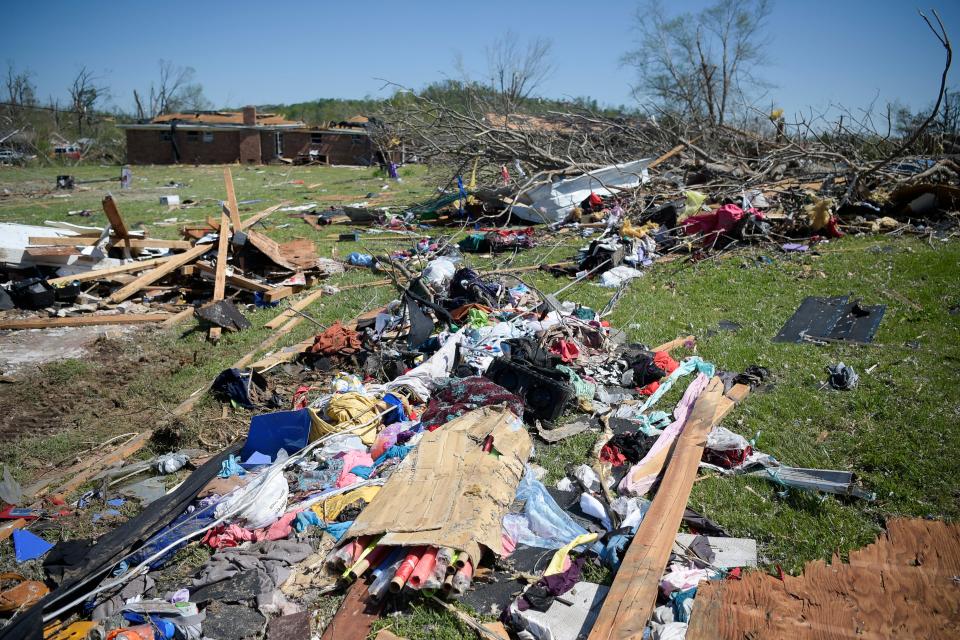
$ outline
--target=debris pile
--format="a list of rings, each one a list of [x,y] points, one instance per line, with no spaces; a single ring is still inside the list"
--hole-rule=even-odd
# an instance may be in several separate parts
[[[51,221],[47,227],[0,223],[0,263],[4,264],[3,278],[8,284],[0,290],[0,310],[7,312],[0,321],[0,329],[21,329],[111,324],[163,323],[171,326],[193,314],[209,323],[211,339],[216,339],[222,330],[237,331],[249,326],[233,303],[241,295],[253,306],[273,305],[326,277],[343,272],[344,266],[335,260],[318,257],[312,240],[295,240],[280,244],[255,229],[256,225],[287,203],[278,204],[241,220],[229,168],[224,170],[227,197],[219,220],[208,219],[206,224],[184,226],[182,240],[150,239],[145,234],[128,228],[112,195],[107,194],[101,203],[109,224],[102,228]]]
[[[25,489],[4,476],[3,499],[14,505],[4,513],[18,561],[42,569],[45,582],[12,575],[0,593],[0,604],[12,619],[0,632],[2,638],[66,638],[95,631],[108,638],[248,638],[293,628],[302,637],[365,637],[378,614],[416,599],[445,608],[458,599],[501,623],[485,626],[455,606],[450,610],[481,637],[504,637],[508,631],[527,638],[679,637],[686,630],[703,584],[740,578],[742,569],[757,566],[755,541],[728,537],[722,526],[686,507],[699,468],[718,475],[757,474],[782,488],[872,500],[850,472],[791,467],[760,451],[758,443],[719,424],[773,375],[761,366],[730,372],[697,356],[692,335],[655,346],[632,342],[606,320],[620,293],[601,312],[554,294],[546,296],[517,273],[478,273],[455,251],[432,250],[416,262],[381,260],[398,297],[380,309],[318,329],[298,345],[223,370],[209,388],[216,399],[254,412],[244,441],[217,453],[184,449],[142,462],[130,458],[151,436],[139,434],[107,455]],[[128,501],[144,509],[97,540],[48,543],[32,532],[77,512],[99,520],[117,517]],[[530,463],[535,450],[588,431],[597,439],[588,461],[569,465],[560,481],[544,484],[546,470]],[[637,256],[632,233],[593,242],[578,266],[588,271]],[[237,264],[296,259],[256,240],[257,255],[229,243],[225,233],[203,251],[218,247],[214,275],[229,254]],[[273,378],[280,364],[303,380],[290,398],[277,394]],[[243,315],[209,306],[202,309],[218,326],[247,322]],[[347,592],[333,620],[319,613],[322,600]],[[199,563],[184,574],[181,552],[205,549]],[[280,329],[301,319],[292,307],[268,325]],[[659,404],[672,388],[687,385],[674,408]],[[610,587],[588,578],[604,569],[615,573]],[[93,481],[93,488],[67,504],[63,497]],[[837,318],[850,309],[847,298],[833,302]],[[218,229],[240,229],[225,211]],[[201,396],[195,393],[175,413],[188,409]],[[171,473],[182,480],[169,491]]]

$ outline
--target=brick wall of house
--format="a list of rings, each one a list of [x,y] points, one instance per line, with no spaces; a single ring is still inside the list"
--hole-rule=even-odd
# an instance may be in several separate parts
[[[283,135],[283,157],[294,159],[299,155],[305,155],[312,149],[317,151],[325,160],[328,164],[359,165],[366,165],[374,162],[375,151],[369,136],[362,134],[348,134],[301,131],[285,131]]]
[[[275,160],[277,156],[276,149],[276,132],[272,131],[261,131],[260,136],[261,158],[263,163],[269,163]]]
[[[275,131],[228,130],[196,131],[177,129],[174,135],[180,152],[180,162],[185,164],[270,163],[277,157]],[[282,132],[282,155],[287,158],[295,158],[314,149],[330,164],[365,165],[376,162],[376,151],[368,135],[360,134],[315,132],[295,130]],[[168,130],[143,130],[127,129],[127,162],[131,164],[170,164],[176,162]]]
[[[195,131],[177,130],[174,134],[180,154],[180,162],[186,164],[196,163],[205,164],[222,164],[238,162],[240,158],[241,134],[236,131]],[[134,130],[128,129],[126,133],[127,137],[127,162],[131,164],[170,164],[176,162],[172,142],[169,138],[169,131],[157,130]],[[256,136],[256,156],[253,162],[259,162],[259,136]]]

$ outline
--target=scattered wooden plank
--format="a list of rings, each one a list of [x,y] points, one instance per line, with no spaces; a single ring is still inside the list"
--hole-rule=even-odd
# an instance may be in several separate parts
[[[680,337],[653,348],[653,352],[669,352],[684,345],[689,342],[695,342],[695,336],[691,335],[684,337]]]
[[[148,430],[118,448],[103,456],[93,457],[95,463],[78,472],[69,480],[50,492],[52,493],[68,494],[95,476],[102,470],[123,461],[144,447],[149,441],[153,434],[153,430]]]
[[[304,289],[306,285],[287,285],[275,287],[264,294],[264,299],[268,302],[274,302],[298,293]]]
[[[693,485],[709,431],[723,415],[723,382],[714,376],[694,405],[682,432],[678,439],[662,482],[621,563],[596,622],[589,636],[589,640],[640,639],[655,605],[659,583],[668,560]],[[730,400],[727,412],[734,405]]]
[[[128,264],[88,271],[72,275],[54,278],[47,281],[48,283],[55,286],[61,284],[67,284],[74,281],[87,281],[104,279],[117,274],[122,274],[137,271],[141,271],[164,263],[174,256],[164,256],[162,257],[133,262]]]
[[[166,328],[176,326],[186,320],[194,314],[194,307],[189,306],[184,309],[171,316],[160,325]]]
[[[108,193],[102,200],[102,207],[114,233],[120,238],[129,238],[129,233],[125,223],[123,220],[112,194]]]
[[[296,302],[291,304],[290,308],[284,311],[269,322],[265,324],[265,328],[276,329],[289,320],[297,315],[296,311],[301,311],[306,308],[311,304],[322,297],[323,293],[323,289],[319,289],[313,292]]]
[[[368,596],[367,583],[363,580],[356,580],[348,589],[346,595],[337,612],[328,624],[320,640],[365,640],[370,634],[373,623],[378,619],[385,603],[384,599],[378,603]]]
[[[234,288],[250,292],[267,292],[273,290],[273,286],[246,277],[233,274],[226,274],[226,284]],[[181,267],[181,271],[184,275],[191,276],[201,274],[215,275],[215,267],[207,262],[198,262],[193,264]]]
[[[241,226],[241,230],[244,230],[254,225],[278,210],[283,207],[291,204],[291,201],[284,201],[255,214],[242,221]]]
[[[67,257],[83,254],[77,247],[67,246],[43,246],[39,247],[28,247],[24,250],[26,254],[32,257],[52,257],[50,256]]]
[[[239,212],[237,200],[235,193],[231,170],[229,167],[224,167],[224,177],[227,196],[227,201],[225,205],[228,214],[235,229],[242,229],[242,223],[239,216]]]
[[[196,245],[191,249],[173,257],[161,265],[142,275],[135,280],[116,291],[110,296],[109,301],[113,303],[121,302],[145,287],[153,283],[187,263],[191,262],[211,249],[213,244]]]
[[[160,322],[170,319],[170,314],[164,313],[162,314],[126,314],[104,315],[88,315],[72,317],[36,318],[17,320],[6,320],[0,321],[0,330],[8,329],[12,330],[19,329],[37,329],[61,327],[133,324]]]
[[[684,144],[679,144],[664,154],[657,158],[648,165],[647,168],[651,169],[680,153],[687,146]]]
[[[214,282],[213,302],[217,302],[224,299],[226,284],[226,270],[228,253],[229,251],[228,246],[230,222],[227,214],[222,213],[220,222]],[[221,327],[215,325],[209,329],[208,338],[214,341],[219,339],[222,331]]]
[[[112,235],[107,243],[111,246],[128,243],[130,248],[136,249],[153,248],[163,248],[175,250],[189,249],[194,246],[190,241],[182,240],[149,239],[143,238],[130,238],[122,239]],[[30,245],[49,246],[72,246],[76,247],[95,246],[99,243],[99,238],[78,236],[66,237],[31,237],[27,238]]]

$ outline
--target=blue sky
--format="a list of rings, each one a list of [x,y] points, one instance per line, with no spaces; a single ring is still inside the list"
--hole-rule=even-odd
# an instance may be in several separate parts
[[[131,2],[40,2],[9,2],[4,9],[6,28],[0,43],[0,62],[9,60],[33,73],[40,97],[63,96],[81,64],[96,72],[111,89],[113,104],[131,110],[133,88],[148,88],[161,58],[193,68],[215,106],[302,101],[320,97],[384,96],[382,77],[414,89],[443,76],[456,76],[453,60],[459,52],[469,70],[481,75],[485,66],[484,47],[509,28],[523,36],[552,38],[556,70],[540,93],[553,97],[589,95],[603,104],[633,104],[629,89],[635,76],[618,61],[633,44],[632,17],[639,3],[623,0],[439,2],[435,1],[285,2],[274,5],[264,0]],[[853,108],[896,100],[916,108],[932,102],[942,68],[943,50],[916,13],[917,4],[892,0],[775,0],[770,23],[769,63],[758,74],[775,85],[768,98],[789,112],[840,104]],[[960,3],[941,1],[937,9],[960,48]],[[676,9],[697,10],[706,2],[678,1],[667,3]],[[950,84],[960,88],[960,71],[953,70]]]

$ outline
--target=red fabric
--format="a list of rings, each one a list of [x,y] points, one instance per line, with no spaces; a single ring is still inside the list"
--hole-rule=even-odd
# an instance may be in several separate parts
[[[838,225],[838,220],[836,216],[832,216],[826,226],[826,230],[829,237],[834,238],[840,238],[844,236],[844,233],[839,230]]]
[[[602,205],[602,198],[592,192],[588,198],[589,203],[592,207],[596,208]]]
[[[551,346],[550,352],[556,355],[559,355],[564,362],[573,362],[580,354],[579,349],[576,344],[563,340],[559,340]]]
[[[648,396],[652,396],[658,389],[660,385],[659,381],[654,381],[643,387],[638,389],[638,391],[641,395]]]
[[[307,385],[300,385],[294,393],[292,401],[292,407],[295,411],[306,407],[308,403],[308,394],[311,390],[315,390],[317,388]]]
[[[627,459],[623,453],[617,447],[606,444],[601,450],[599,458],[603,462],[607,462],[615,466],[620,466],[626,464]]]
[[[665,351],[655,352],[653,362],[668,375],[674,372],[679,367],[679,363],[675,360]]]

